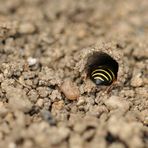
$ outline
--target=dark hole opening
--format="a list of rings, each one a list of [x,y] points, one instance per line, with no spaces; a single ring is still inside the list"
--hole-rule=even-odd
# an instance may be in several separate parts
[[[119,67],[118,62],[109,55],[103,52],[95,52],[90,56],[88,58],[86,68],[88,76],[90,76],[91,73],[93,69],[97,68],[96,67],[104,65],[110,67],[114,73],[116,78],[117,78],[118,69]]]

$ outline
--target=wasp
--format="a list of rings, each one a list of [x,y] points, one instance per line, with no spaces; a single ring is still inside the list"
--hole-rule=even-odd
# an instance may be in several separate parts
[[[109,86],[114,82],[117,80],[118,66],[119,68],[117,61],[111,57],[111,56],[106,53],[102,52],[97,52],[93,53],[88,59],[87,64],[87,71],[88,75],[93,82],[97,85],[102,85]]]
[[[92,69],[91,77],[92,81],[95,81],[93,82],[97,85],[110,85],[116,78],[113,70],[109,67],[105,65],[100,66],[96,67],[93,71]]]

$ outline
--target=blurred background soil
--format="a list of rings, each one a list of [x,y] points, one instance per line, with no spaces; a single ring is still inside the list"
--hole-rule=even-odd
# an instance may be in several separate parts
[[[0,148],[98,148],[144,148],[148,147],[148,0],[50,0],[0,0]],[[84,49],[92,46],[99,42],[97,46],[101,46],[101,42],[106,45],[112,50],[116,49],[118,52],[123,54],[120,59],[124,64],[126,69],[128,70],[126,80],[113,88],[109,94],[96,90],[92,92],[88,81],[83,80],[80,73],[74,70],[80,59],[81,51]]]

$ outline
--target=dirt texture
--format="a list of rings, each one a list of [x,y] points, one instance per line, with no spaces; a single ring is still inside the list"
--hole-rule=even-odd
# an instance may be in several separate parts
[[[0,148],[148,148],[148,0],[0,0]],[[117,80],[108,93],[105,86],[97,86],[86,76],[87,58],[95,51],[104,52],[108,54],[118,62],[119,66],[118,76]]]

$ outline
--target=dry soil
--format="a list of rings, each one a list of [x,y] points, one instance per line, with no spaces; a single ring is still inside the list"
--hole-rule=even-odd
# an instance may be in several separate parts
[[[0,0],[0,148],[144,148],[148,147],[148,0]],[[113,86],[109,93],[106,92],[106,87],[102,86],[97,86],[87,78],[85,68],[87,61],[87,56],[95,50],[106,52],[116,59],[119,64],[119,72],[117,82]]]

